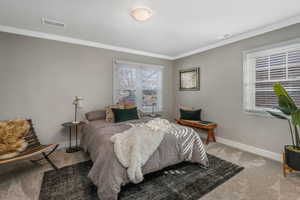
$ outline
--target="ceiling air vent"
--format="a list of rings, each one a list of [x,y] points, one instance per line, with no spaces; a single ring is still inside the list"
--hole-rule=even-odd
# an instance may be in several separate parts
[[[59,22],[55,20],[50,19],[42,18],[42,24],[45,24],[58,27],[64,28],[65,26],[65,24],[61,22]]]

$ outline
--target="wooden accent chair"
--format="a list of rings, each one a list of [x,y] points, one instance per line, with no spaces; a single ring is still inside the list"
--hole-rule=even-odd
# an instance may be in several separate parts
[[[55,144],[41,145],[39,141],[35,131],[33,127],[32,121],[33,120],[29,119],[27,120],[30,126],[30,128],[26,136],[25,135],[25,139],[28,143],[28,146],[25,151],[24,151],[17,156],[12,158],[1,160],[0,159],[0,164],[8,163],[11,162],[21,160],[28,158],[30,158],[36,155],[41,154],[42,158],[35,160],[29,160],[34,163],[35,163],[44,159],[56,170],[58,170],[57,166],[50,160],[49,156],[58,148],[59,144]]]

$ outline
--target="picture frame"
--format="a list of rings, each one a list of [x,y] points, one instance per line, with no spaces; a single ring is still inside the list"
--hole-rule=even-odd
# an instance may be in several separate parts
[[[200,68],[198,67],[196,68],[192,68],[179,70],[179,91],[200,91]]]

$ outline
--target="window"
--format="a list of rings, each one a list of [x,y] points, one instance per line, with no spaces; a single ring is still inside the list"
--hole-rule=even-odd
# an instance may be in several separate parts
[[[283,44],[279,44],[271,47],[267,47],[255,50],[248,51],[244,53],[244,110],[248,112],[263,112],[266,110],[278,105],[277,97],[274,94],[272,86],[274,82],[281,82],[295,102],[297,106],[300,106],[300,40],[294,40]]]
[[[145,112],[157,112],[162,111],[162,73],[163,67],[161,66],[134,63],[123,61],[114,61],[114,103],[118,103],[131,102],[137,104],[138,108]]]

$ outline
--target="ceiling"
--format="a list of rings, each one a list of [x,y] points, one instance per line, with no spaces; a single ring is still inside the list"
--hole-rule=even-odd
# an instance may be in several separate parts
[[[171,58],[179,57],[202,47],[210,46],[215,43],[220,42],[220,36],[226,34],[230,34],[234,37],[241,34],[255,29],[264,27],[292,17],[300,14],[300,0],[294,0],[200,0],[177,1],[171,0],[76,0],[28,0],[24,1],[16,0],[0,0],[0,25],[5,26],[68,37],[101,44],[106,45],[144,52],[148,52],[162,57]],[[152,18],[146,22],[136,22],[128,13],[133,7],[146,6],[151,8],[154,13]],[[40,20],[44,17],[66,23],[66,28],[61,28],[48,25],[43,25]]]

